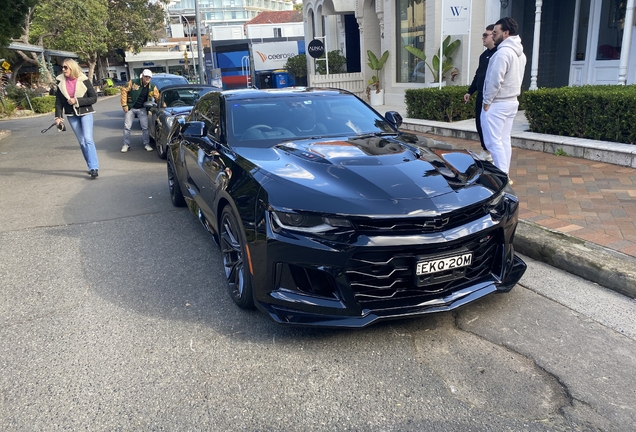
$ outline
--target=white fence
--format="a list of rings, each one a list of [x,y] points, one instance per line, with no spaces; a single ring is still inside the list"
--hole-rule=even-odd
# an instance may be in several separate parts
[[[366,87],[363,75],[360,71],[359,73],[347,73],[323,75],[309,75],[309,85],[313,87],[330,87],[343,89],[355,94],[360,97],[365,97]]]

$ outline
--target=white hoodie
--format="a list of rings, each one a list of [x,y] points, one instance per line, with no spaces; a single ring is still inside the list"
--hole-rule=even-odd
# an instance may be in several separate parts
[[[495,102],[516,101],[521,91],[521,86],[525,70],[526,62],[526,57],[523,51],[520,37],[516,35],[507,38],[499,44],[495,53],[490,59],[484,83],[483,96],[483,101],[484,105],[489,105]]]

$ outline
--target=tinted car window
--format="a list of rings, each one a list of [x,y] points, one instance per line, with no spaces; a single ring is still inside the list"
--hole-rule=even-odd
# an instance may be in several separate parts
[[[151,82],[159,89],[169,85],[184,84],[188,84],[187,79],[183,77],[174,75],[176,76],[171,77],[159,76],[152,76]]]
[[[234,145],[249,145],[270,146],[282,141],[297,138],[307,138],[321,136],[351,135],[384,132],[394,132],[394,130],[385,120],[354,96],[342,95],[313,95],[305,93],[298,96],[247,99],[234,101],[229,105],[228,126]]]
[[[219,136],[220,116],[220,110],[221,98],[219,92],[215,92],[208,95],[197,104],[195,113],[194,114],[194,118],[198,121],[203,121],[206,125],[209,137],[214,140],[219,140],[224,141],[223,137]]]
[[[200,97],[212,90],[212,88],[206,87],[203,88],[199,87],[190,87],[186,88],[167,89],[161,92],[161,107],[192,106],[197,102]]]

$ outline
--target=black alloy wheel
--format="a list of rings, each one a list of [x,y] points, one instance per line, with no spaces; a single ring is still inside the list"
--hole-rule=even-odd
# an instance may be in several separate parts
[[[249,264],[246,259],[247,255],[245,252],[246,242],[243,232],[231,207],[228,204],[223,210],[221,217],[220,232],[221,236],[221,248],[225,275],[230,296],[235,303],[240,307],[246,309],[252,309],[254,306],[251,279],[249,271]]]
[[[184,207],[186,204],[185,199],[182,193],[176,173],[172,161],[168,160],[167,165],[168,184],[169,188],[170,196],[172,204],[177,207]]]
[[[163,143],[162,136],[162,126],[159,124],[156,125],[155,136],[155,145],[158,156],[161,159],[166,159],[167,155],[167,151],[166,147]]]

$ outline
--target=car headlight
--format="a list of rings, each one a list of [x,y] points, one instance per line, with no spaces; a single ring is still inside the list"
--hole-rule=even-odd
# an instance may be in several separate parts
[[[168,129],[171,129],[175,120],[175,118],[173,117],[167,117],[165,121]]]
[[[336,230],[348,230],[353,228],[351,222],[345,219],[325,217],[317,215],[277,211],[270,211],[274,230],[278,232],[282,229],[293,231],[318,234]]]

